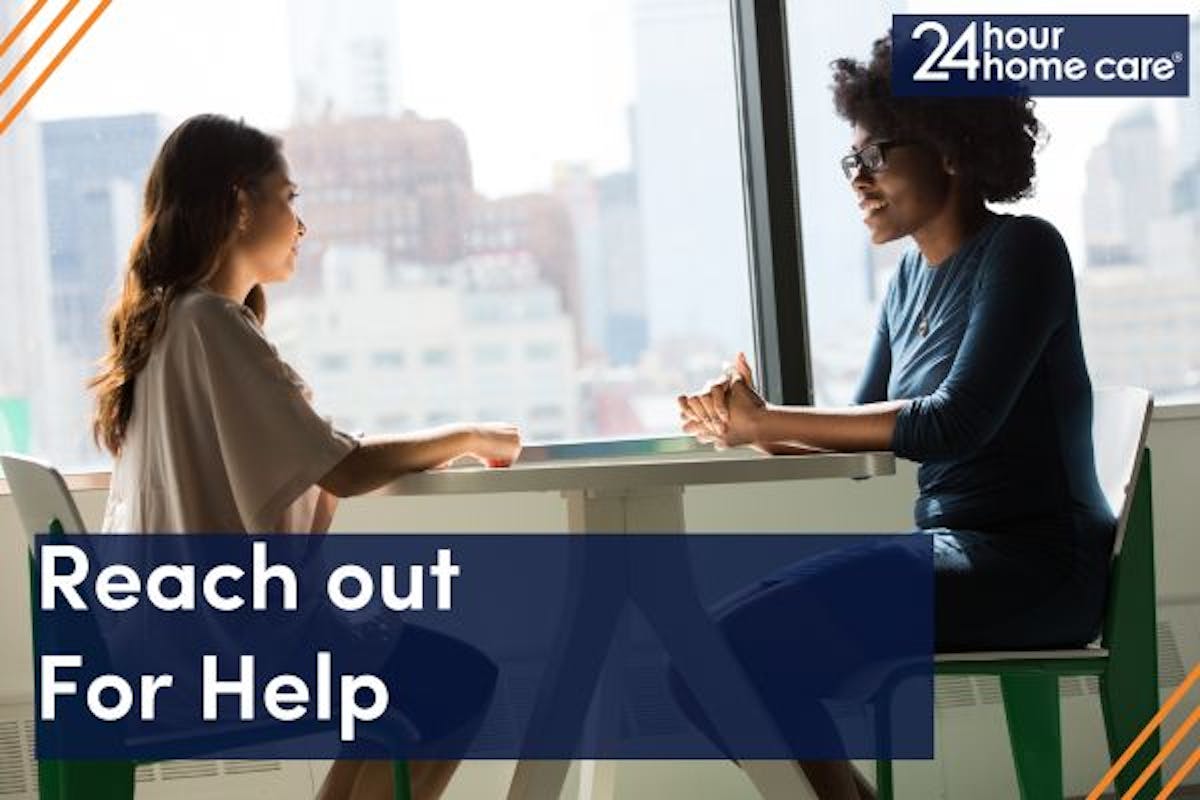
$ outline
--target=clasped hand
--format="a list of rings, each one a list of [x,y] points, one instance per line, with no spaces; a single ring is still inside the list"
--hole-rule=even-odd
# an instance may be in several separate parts
[[[699,393],[678,396],[683,431],[701,442],[714,444],[720,449],[758,443],[759,439],[759,427],[766,405],[755,388],[751,369],[743,353],[738,353],[736,360],[720,377],[706,383]]]

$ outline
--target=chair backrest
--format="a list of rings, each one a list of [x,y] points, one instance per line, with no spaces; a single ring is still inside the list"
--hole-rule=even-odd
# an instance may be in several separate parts
[[[83,534],[86,530],[75,503],[60,473],[50,464],[24,456],[7,453],[0,455],[0,467],[9,486],[27,539],[27,545],[32,551],[35,535],[48,532],[53,522],[57,521],[65,534]]]
[[[1093,436],[1096,472],[1102,490],[1118,522],[1113,552],[1114,559],[1122,550],[1133,496],[1133,491],[1140,467],[1152,410],[1152,398],[1150,392],[1137,387],[1106,387],[1094,392]]]

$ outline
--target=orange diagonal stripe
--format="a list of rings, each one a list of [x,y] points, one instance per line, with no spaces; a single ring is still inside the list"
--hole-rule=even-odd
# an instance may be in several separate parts
[[[1112,783],[1116,776],[1141,746],[1152,734],[1158,727],[1167,715],[1200,677],[1200,664],[1196,665],[1185,680],[1170,696],[1159,711],[1152,718],[1117,761],[1110,768],[1098,784],[1087,796],[1086,800],[1098,800],[1102,792]]]
[[[50,24],[35,41],[28,51],[22,56],[4,78],[0,80],[0,96],[4,93],[16,79],[19,74],[53,34],[77,4],[80,0],[70,0],[67,4],[55,17]]]
[[[17,39],[20,35],[46,3],[48,0],[37,0],[37,2],[28,10],[15,27],[0,43],[0,57],[2,57],[8,49]]]
[[[1200,705],[1197,705],[1178,729],[1123,796],[1122,794],[1121,800],[1133,800],[1141,789],[1149,780],[1152,775],[1175,749],[1200,718]]]
[[[3,134],[36,93],[110,4],[112,0],[102,0],[80,27],[31,85],[22,95],[4,118],[0,120],[0,136]]]
[[[1200,760],[1200,745],[1190,755],[1187,760],[1181,767],[1169,780],[1160,793],[1156,796],[1155,800],[1164,800],[1169,797],[1170,793],[1181,783]]]

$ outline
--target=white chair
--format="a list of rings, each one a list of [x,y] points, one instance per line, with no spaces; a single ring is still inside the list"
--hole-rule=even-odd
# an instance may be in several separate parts
[[[87,533],[76,506],[61,475],[49,464],[32,458],[4,453],[0,458],[0,464],[14,500],[30,550],[33,546],[35,533],[48,533],[52,522],[57,521],[63,533],[72,534]]]
[[[1,454],[0,464],[16,505],[29,550],[31,586],[35,586],[35,536],[42,533],[85,534],[86,530],[73,499],[60,473],[48,463],[13,454]],[[39,796],[44,800],[134,800],[136,761],[96,761],[38,760]],[[411,800],[411,784],[407,760],[393,760],[394,800]],[[237,745],[218,734],[205,740],[193,736],[201,750],[207,742],[215,753]],[[282,725],[277,728],[277,738],[288,738],[287,727]],[[251,732],[250,741],[262,738],[263,733]],[[36,626],[36,615],[31,607],[32,622]]]

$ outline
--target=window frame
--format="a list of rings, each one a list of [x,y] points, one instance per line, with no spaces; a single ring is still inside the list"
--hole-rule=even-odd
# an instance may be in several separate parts
[[[811,405],[814,399],[800,210],[790,78],[786,0],[731,0],[737,75],[752,308],[758,370],[763,395],[769,402],[793,405]]]

